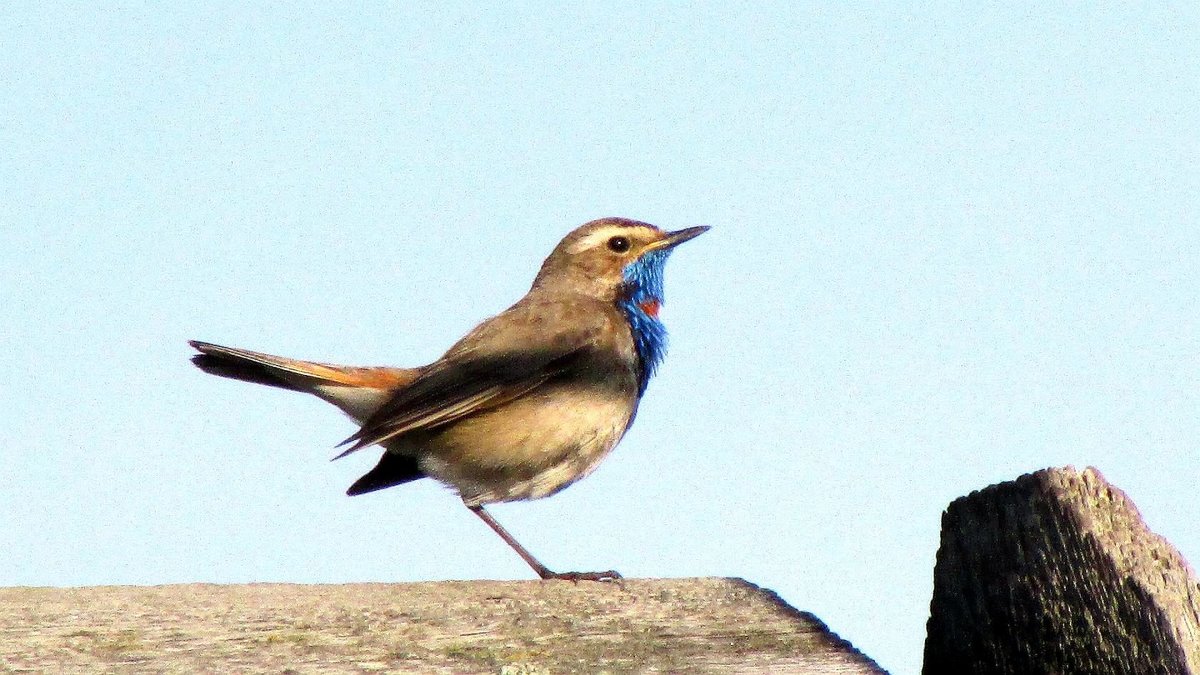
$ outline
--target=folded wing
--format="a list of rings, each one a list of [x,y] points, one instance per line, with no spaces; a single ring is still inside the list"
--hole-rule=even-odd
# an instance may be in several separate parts
[[[471,415],[496,407],[525,395],[575,367],[594,350],[598,335],[606,328],[607,315],[572,303],[537,301],[528,298],[505,312],[482,323],[453,347],[436,363],[424,369],[412,383],[399,390],[364,422],[361,429],[341,444],[349,446],[339,457],[417,429],[431,430]]]

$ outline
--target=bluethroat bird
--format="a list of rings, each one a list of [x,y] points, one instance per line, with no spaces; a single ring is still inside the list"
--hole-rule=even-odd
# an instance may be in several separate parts
[[[479,324],[434,363],[418,368],[351,367],[296,360],[195,341],[193,363],[209,374],[308,393],[335,405],[362,426],[340,445],[348,446],[336,459],[374,444],[385,448],[378,464],[349,487],[348,495],[358,495],[431,477],[455,489],[465,505],[499,535],[543,579],[619,579],[617,572],[554,573],[527,551],[483,507],[489,503],[542,498],[554,494],[593,471],[632,425],[639,401],[665,352],[666,331],[658,316],[663,297],[663,266],[674,247],[707,231],[707,226],[668,232],[634,219],[606,218],[587,223],[567,235],[545,260],[528,293],[509,309]]]

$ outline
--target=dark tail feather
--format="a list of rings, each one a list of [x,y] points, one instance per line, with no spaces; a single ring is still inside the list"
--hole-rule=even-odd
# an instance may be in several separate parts
[[[370,471],[357,480],[347,491],[347,495],[354,496],[375,491],[405,483],[425,477],[414,457],[385,451],[378,464]]]
[[[216,354],[198,354],[191,358],[192,363],[205,372],[211,374],[223,377],[296,391],[306,391],[281,378],[272,372],[270,368],[261,364]]]

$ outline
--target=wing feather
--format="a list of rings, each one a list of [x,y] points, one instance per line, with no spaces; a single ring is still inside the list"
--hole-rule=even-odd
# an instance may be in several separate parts
[[[529,302],[528,298],[503,313],[481,324],[447,352],[441,360],[423,370],[417,379],[397,392],[364,422],[360,430],[340,444],[349,446],[338,458],[370,445],[382,443],[402,434],[417,430],[431,430],[503,404],[525,395],[573,368],[595,345],[598,331],[606,327],[602,314],[561,302]]]
[[[361,429],[341,444],[352,444],[334,459],[340,458],[369,445],[382,443],[401,434],[420,429],[430,430],[468,416],[503,404],[524,395],[566,369],[572,355],[565,355],[541,367],[521,373],[507,372],[503,369],[483,367],[477,362],[436,369],[399,392],[364,423]]]

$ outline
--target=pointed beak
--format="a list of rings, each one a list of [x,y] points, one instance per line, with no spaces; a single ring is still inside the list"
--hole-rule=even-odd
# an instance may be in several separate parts
[[[664,238],[652,243],[646,247],[646,251],[669,249],[694,238],[709,230],[710,226],[697,226],[671,232],[668,232]]]

